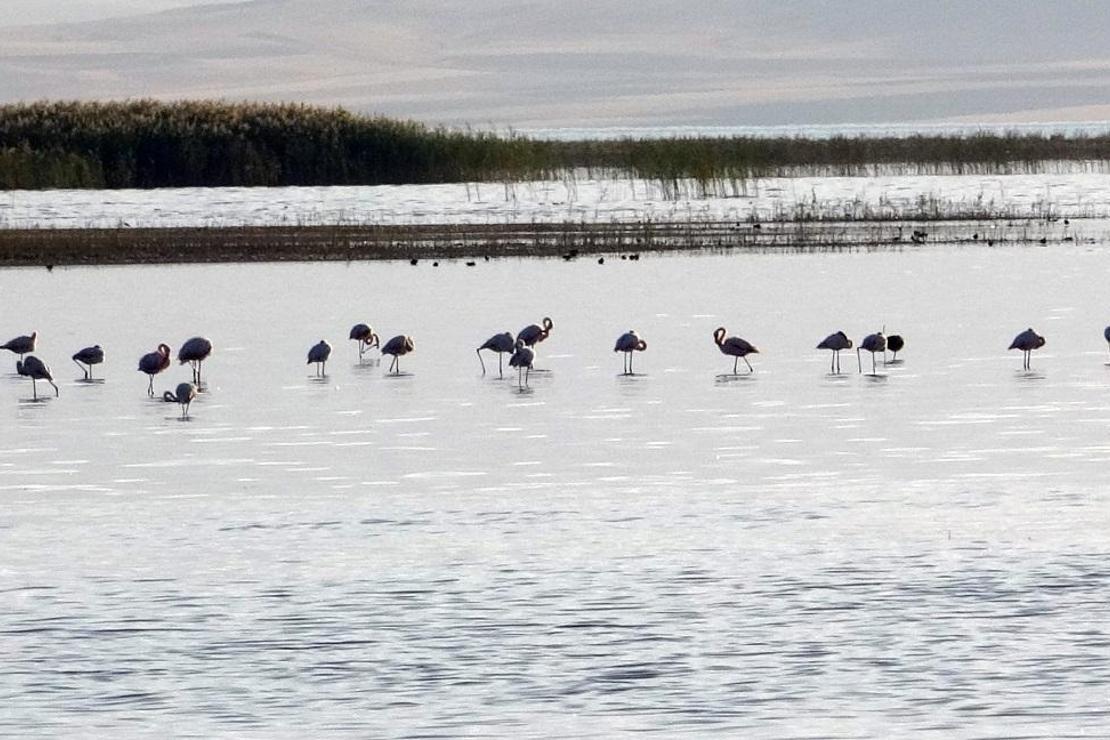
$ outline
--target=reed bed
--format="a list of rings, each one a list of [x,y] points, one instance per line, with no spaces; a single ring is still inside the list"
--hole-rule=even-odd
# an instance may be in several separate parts
[[[138,100],[122,102],[50,101],[0,106],[0,189],[418,184],[460,182],[501,183],[509,194],[514,183],[556,179],[572,183],[577,176],[651,179],[669,197],[743,195],[754,178],[784,176],[863,176],[879,174],[1016,174],[1110,172],[1110,131],[1100,135],[978,134],[969,136],[847,137],[701,137],[558,141],[478,131],[432,128],[416,122],[355,114],[343,109],[286,104]]]
[[[464,260],[475,263],[492,258],[536,256],[571,260],[595,256],[625,258],[642,253],[678,251],[833,251],[920,248],[930,243],[1005,244],[1055,244],[1091,240],[1074,227],[1046,221],[995,220],[953,221],[918,224],[886,222],[802,222],[754,223],[730,221],[555,223],[465,225],[360,226],[90,229],[0,229],[0,266],[110,265],[115,264],[334,260]]]

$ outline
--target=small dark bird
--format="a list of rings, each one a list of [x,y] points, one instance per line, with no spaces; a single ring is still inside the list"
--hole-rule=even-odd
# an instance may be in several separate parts
[[[738,360],[743,358],[750,372],[755,372],[747,358],[747,354],[759,353],[758,349],[746,340],[736,336],[726,338],[727,330],[723,327],[718,327],[713,334],[713,338],[719,349],[723,354],[734,356],[734,367],[733,374],[737,375]]]
[[[857,359],[859,371],[862,374],[862,362],[860,356],[860,351],[869,351],[872,355],[873,370],[872,374],[876,374],[876,365],[875,354],[879,352],[884,352],[884,365],[885,363],[885,353],[887,344],[886,339],[881,331],[873,334],[867,335],[862,341],[859,347],[857,347]]]
[[[625,354],[624,363],[624,375],[633,375],[632,364],[633,352],[637,351],[641,352],[647,350],[647,343],[639,336],[635,330],[629,330],[618,338],[614,347],[614,352],[621,352]]]
[[[83,348],[73,355],[71,359],[81,368],[84,374],[84,379],[88,380],[92,378],[92,366],[103,362],[104,358],[104,354],[100,345],[91,346]]]
[[[892,335],[887,338],[887,347],[893,354],[891,360],[892,362],[897,360],[897,353],[903,349],[905,343],[903,338],[899,335]]]
[[[364,352],[372,347],[380,347],[380,342],[378,336],[368,324],[360,323],[353,326],[349,333],[349,339],[358,341],[358,349],[360,361],[363,358]]]
[[[1031,351],[1044,346],[1046,339],[1042,336],[1038,335],[1032,328],[1028,329],[1018,334],[1008,348],[1010,350],[1017,349],[1023,351],[1023,369],[1030,370]]]
[[[154,375],[158,374],[168,368],[170,364],[171,348],[165,344],[159,344],[155,352],[147,353],[140,358],[138,365],[138,370],[149,375],[148,392],[149,397],[154,397],[153,380]]]
[[[411,258],[409,261],[410,265],[414,266],[418,264],[418,259],[416,258]]]
[[[411,337],[403,335],[399,335],[390,339],[381,349],[382,355],[389,354],[393,356],[390,368],[391,373],[395,370],[395,374],[399,374],[399,357],[408,353],[414,351],[414,343]]]
[[[33,398],[37,399],[37,380],[46,380],[55,388],[56,398],[59,394],[57,385],[53,381],[52,374],[49,367],[43,362],[33,355],[27,355],[24,359],[17,361],[16,368],[18,375],[32,378],[33,386]]]
[[[852,348],[853,342],[842,330],[828,336],[817,345],[816,349],[826,349],[832,351],[832,359],[830,367],[830,373],[835,374],[840,374],[840,361],[839,354],[841,350]]]
[[[475,261],[468,261],[464,264],[469,267],[473,267],[477,265]]]
[[[325,340],[322,339],[308,351],[306,364],[311,364],[315,363],[317,365],[316,372],[317,377],[325,377],[326,373],[326,363],[330,356],[332,348],[330,344]]]
[[[605,261],[604,257],[599,257],[597,261],[598,265],[602,265],[606,262]]]
[[[512,354],[515,349],[515,343],[512,335],[509,331],[503,333],[494,335],[487,340],[476,350],[482,367],[483,376],[486,372],[481,353],[482,350],[488,350],[497,353],[499,364],[499,377],[503,378],[503,354]]]

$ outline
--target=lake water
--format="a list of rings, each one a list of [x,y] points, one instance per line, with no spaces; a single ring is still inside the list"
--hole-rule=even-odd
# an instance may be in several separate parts
[[[907,218],[919,212],[938,217],[984,212],[1001,216],[1077,218],[1099,222],[1082,227],[1102,239],[1109,230],[1110,177],[1105,174],[1068,172],[1063,174],[757,178],[747,183],[744,189],[705,198],[692,183],[682,183],[675,193],[664,193],[654,181],[579,177],[562,181],[523,182],[507,187],[499,183],[340,187],[228,188],[174,188],[151,190],[80,190],[12,191],[0,194],[0,228],[279,226],[350,224],[459,224],[577,222],[776,219],[791,218],[802,208],[810,217],[858,219],[877,216]]]
[[[1105,340],[1110,252],[1102,246],[975,248],[939,245],[913,250],[861,253],[650,256],[630,261],[494,260],[474,267],[386,262],[0,270],[0,339],[39,330],[39,351],[59,379],[60,397],[36,402],[8,352],[0,356],[0,735],[606,737],[619,732],[737,736],[842,737],[1102,734],[1110,721],[1110,364]],[[136,360],[164,340],[174,348],[199,333],[217,347],[205,370],[208,386],[183,422],[175,405],[149,399]],[[555,321],[528,388],[480,371],[474,348],[496,331],[514,331],[547,315]],[[846,352],[840,377],[814,345],[837,328],[858,339],[882,327],[907,339],[902,362],[862,376]],[[376,363],[360,364],[346,331],[358,321],[416,340],[396,379]],[[710,338],[718,324],[760,346],[753,375],[736,377]],[[92,342],[105,346],[104,382],[84,383],[68,356]],[[1029,325],[1048,337],[1027,373],[1007,345]],[[648,341],[626,378],[611,344],[631,327]],[[322,337],[335,346],[326,381],[314,378],[304,353]],[[189,377],[177,365],[156,379],[158,393]]]

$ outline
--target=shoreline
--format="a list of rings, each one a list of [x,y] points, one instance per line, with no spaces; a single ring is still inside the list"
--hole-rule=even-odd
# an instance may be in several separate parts
[[[1031,218],[1002,218],[942,221],[803,221],[756,223],[743,221],[601,222],[508,223],[476,225],[457,224],[97,228],[59,229],[0,229],[0,267],[308,261],[469,260],[516,257],[566,258],[685,251],[828,251],[915,248],[934,243],[977,245],[1091,243],[1099,240],[1081,232],[1085,224]]]

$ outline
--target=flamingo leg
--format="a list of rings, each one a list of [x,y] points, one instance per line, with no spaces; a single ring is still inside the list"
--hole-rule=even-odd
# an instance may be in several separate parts
[[[76,360],[73,360],[76,365],[81,369],[84,375],[84,379],[89,380],[89,374],[85,367],[81,363]]]
[[[37,385],[36,380],[33,376],[32,378],[33,386],[33,397],[36,401],[37,399]]]
[[[861,352],[860,348],[857,348],[857,358],[858,372],[862,375]]]
[[[754,372],[754,368],[750,365],[750,362],[745,358],[747,357],[743,357],[744,360],[746,364],[749,368],[749,373]]]
[[[733,375],[737,375],[738,373],[738,365],[739,357],[737,356],[738,357],[734,357],[734,366]]]
[[[872,352],[873,371],[873,375],[877,374],[876,365],[876,353]]]
[[[482,369],[482,373],[483,377],[486,373],[485,365],[481,355],[481,350],[479,348],[476,352],[480,361]],[[500,354],[499,359],[500,361]]]
[[[153,383],[153,375],[148,375],[149,382],[148,383],[148,394],[151,398],[154,396]]]
[[[503,379],[503,353],[499,352],[498,351],[499,369],[499,379]]]

